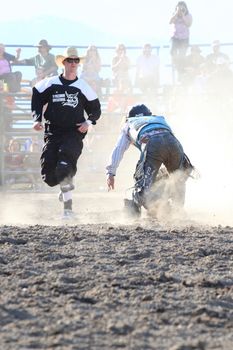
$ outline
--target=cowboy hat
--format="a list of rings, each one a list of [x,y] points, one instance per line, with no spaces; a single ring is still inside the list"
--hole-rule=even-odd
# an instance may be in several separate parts
[[[220,46],[220,41],[218,40],[214,40],[212,43],[212,47]]]
[[[53,46],[49,45],[47,40],[43,39],[41,39],[38,44],[35,45],[35,47],[45,47],[49,49],[49,51],[52,47]]]
[[[57,55],[55,58],[56,63],[58,67],[63,67],[63,61],[67,58],[79,58],[81,63],[83,61],[85,57],[80,57],[76,48],[76,47],[71,46],[73,47],[68,47],[65,51],[63,55]]]

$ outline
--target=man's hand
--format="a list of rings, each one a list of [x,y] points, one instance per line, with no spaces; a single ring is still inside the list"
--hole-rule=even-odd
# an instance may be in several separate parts
[[[41,122],[34,122],[33,127],[34,130],[39,131],[43,130],[43,126]]]
[[[114,176],[109,174],[107,177],[107,181],[108,191],[113,190],[114,190],[114,186],[115,180]]]
[[[89,122],[85,121],[86,122],[76,124],[78,127],[78,132],[79,130],[82,134],[83,133],[87,132],[89,127],[91,124]]]

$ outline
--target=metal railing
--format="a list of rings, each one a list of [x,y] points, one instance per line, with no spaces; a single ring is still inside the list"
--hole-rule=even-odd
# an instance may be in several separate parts
[[[6,155],[5,146],[5,141],[6,137],[30,137],[36,133],[31,129],[32,123],[29,107],[23,108],[19,108],[18,110],[12,111],[12,117],[16,116],[17,113],[22,113],[22,118],[18,120],[21,124],[19,129],[17,129],[17,124],[15,124],[16,128],[12,127],[7,131],[4,124],[4,119],[7,118],[6,113],[4,110],[4,103],[3,98],[8,95],[13,96],[17,99],[19,97],[18,101],[19,103],[25,98],[26,102],[29,106],[31,97],[29,88],[28,93],[21,92],[18,94],[14,94],[0,93],[0,185],[3,181],[3,178],[8,175],[5,170],[4,157]],[[153,46],[154,51],[159,55],[161,67],[161,85],[173,85],[173,73],[171,65],[169,52],[170,48],[167,44],[163,46]],[[111,76],[111,59],[114,55],[115,47],[111,46],[98,46],[102,60],[102,67],[101,72],[102,76],[110,78]],[[7,53],[9,48],[16,48],[20,47],[25,50],[24,57],[33,57],[38,49],[32,45],[23,45],[9,44],[5,46]],[[134,64],[132,64],[131,76],[133,76],[135,66],[136,58],[141,52],[142,48],[138,46],[129,46],[127,49],[127,53]],[[14,65],[16,67],[25,68],[25,75],[23,72],[23,80],[31,80],[34,76],[34,66]],[[233,56],[233,43],[222,43],[223,51],[227,53],[231,59]],[[55,45],[52,50],[53,54],[59,54],[68,46],[60,45]],[[200,44],[204,56],[211,52],[211,44]],[[84,54],[88,46],[72,45],[77,47],[81,55]],[[108,113],[108,122],[112,115]],[[101,138],[104,133],[102,130],[102,134],[100,133]],[[103,111],[105,102],[103,100]],[[120,115],[116,113],[118,117],[122,117]],[[105,56],[101,53],[105,52]],[[109,134],[109,127],[108,129],[107,128]]]
[[[170,45],[152,45],[153,51],[155,53],[159,56],[160,60],[160,77],[161,85],[168,85],[174,83],[174,74],[171,63],[170,50]],[[115,53],[115,46],[108,46],[100,45],[97,46],[102,62],[102,66],[100,74],[104,79],[107,78],[111,79],[112,74],[111,69],[111,60]],[[128,55],[132,64],[130,71],[130,75],[133,82],[135,74],[136,59],[142,52],[142,46],[126,46],[127,51],[127,55]],[[5,44],[6,50],[19,47],[22,49],[21,56],[23,59],[35,56],[37,52],[37,48],[35,45],[17,44]],[[54,55],[61,54],[67,46],[73,46],[77,47],[78,51],[81,56],[85,55],[86,50],[88,46],[72,43],[68,45],[54,45],[51,51]],[[23,79],[33,79],[35,73],[33,66],[27,66],[20,64],[15,65],[15,67],[20,66],[23,71]],[[194,45],[198,45],[201,49],[204,57],[212,52],[211,43],[191,43],[190,46]],[[223,51],[233,60],[233,43],[223,42],[221,45]]]

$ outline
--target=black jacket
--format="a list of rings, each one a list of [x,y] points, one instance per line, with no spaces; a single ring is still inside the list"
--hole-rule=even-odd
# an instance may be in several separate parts
[[[65,79],[61,76],[55,76],[53,77],[44,79],[36,84],[33,90],[31,104],[32,114],[35,121],[42,121],[43,109],[46,104],[47,106],[44,115],[45,123],[50,124],[53,128],[58,129],[68,130],[77,128],[76,124],[86,121],[85,112],[86,112],[88,121],[89,120],[95,125],[101,114],[101,108],[99,100],[95,92],[84,80],[76,78],[77,79],[71,81]]]

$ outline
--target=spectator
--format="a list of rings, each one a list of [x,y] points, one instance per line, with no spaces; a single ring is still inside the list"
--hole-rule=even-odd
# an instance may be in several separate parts
[[[55,57],[54,55],[50,53],[51,47],[52,49],[51,45],[49,45],[47,40],[43,39],[39,41],[39,42],[36,46],[38,49],[38,54],[28,59],[25,59],[18,62],[27,65],[34,65],[36,74],[36,76],[32,83],[33,84],[37,81],[44,79],[46,77],[50,77],[58,74],[58,68],[55,61]]]
[[[107,108],[107,112],[111,113],[116,110],[119,110],[121,114],[127,110],[128,106],[132,104],[132,86],[129,73],[130,65],[131,67],[130,61],[126,53],[126,48],[123,44],[119,44],[116,48],[116,54],[113,58],[111,67],[112,67],[113,78],[112,81],[115,88],[112,95],[108,101]]]
[[[36,77],[32,80],[30,85],[31,87],[35,86],[35,84],[43,79],[44,79],[44,70],[41,66],[40,68],[37,68],[36,71]]]
[[[181,74],[182,76],[183,70],[184,62],[189,43],[190,30],[189,29],[192,23],[192,16],[189,12],[187,5],[184,1],[179,1],[175,7],[175,11],[171,18],[169,23],[172,25],[171,48],[172,66],[177,70],[179,79]]]
[[[21,150],[21,146],[20,141],[14,138],[13,138],[9,140],[9,143],[7,147],[7,153],[5,157],[6,170],[15,171],[15,174],[10,173],[7,177],[6,182],[8,184],[12,184],[16,183],[19,178],[22,178],[22,175],[16,173],[17,171],[21,171],[24,170],[24,163],[23,165],[24,159],[24,154]]]
[[[221,45],[219,40],[214,40],[212,44],[212,53],[206,56],[206,61],[209,73],[211,73],[218,69],[218,65],[224,63],[229,64],[230,62],[228,55],[220,51]]]
[[[213,102],[215,106],[219,106],[222,111],[227,111],[231,110],[232,106],[232,100],[233,78],[233,73],[230,67],[230,61],[227,55],[220,53],[218,57],[210,63],[211,65],[211,71],[208,64],[208,70],[209,74],[207,84],[208,91],[211,95],[215,97]],[[216,110],[217,112],[217,107]]]
[[[125,92],[130,90],[131,86],[131,83],[129,73],[130,65],[130,61],[127,55],[126,54],[126,49],[125,45],[121,44],[119,44],[116,48],[116,55],[113,57],[112,62],[113,81],[113,85],[115,86],[117,91]]]
[[[16,51],[16,56],[5,52],[5,46],[1,42],[0,47],[0,80],[4,80],[4,81],[7,85],[8,91],[14,93],[20,91],[21,85],[22,73],[18,71],[14,72],[12,72],[11,62],[12,63],[16,63],[18,60],[20,56],[21,49],[19,47]]]
[[[196,77],[200,75],[202,71],[202,67],[205,62],[205,57],[201,54],[201,50],[199,46],[197,45],[193,45],[190,50],[190,54],[186,56],[185,63],[185,73],[184,82],[190,84],[194,82],[196,78]]]
[[[100,99],[101,95],[101,78],[99,74],[101,69],[101,60],[97,47],[93,45],[92,45],[90,46],[89,46],[86,52],[85,58],[82,69],[80,77],[81,78],[88,82],[88,83],[96,92]]]
[[[27,175],[33,189],[40,189],[41,187],[40,165],[39,156],[40,151],[41,153],[41,148],[39,142],[35,141],[32,141],[29,148],[29,152],[25,155],[23,162],[25,170],[26,173],[27,171]]]
[[[143,50],[142,55],[139,56],[136,63],[136,69],[135,86],[139,87],[141,90],[143,94],[147,95],[156,92],[158,87],[159,87],[159,57],[156,55],[152,54],[152,48],[150,44],[145,44],[143,48]]]
[[[77,171],[77,162],[82,152],[83,146],[83,140],[86,135],[91,124],[95,125],[101,114],[101,109],[99,100],[95,91],[83,80],[77,77],[77,73],[78,65],[81,59],[75,47],[69,47],[63,55],[56,56],[57,65],[63,67],[64,71],[61,75],[44,79],[36,84],[33,88],[32,100],[31,104],[34,121],[34,130],[39,131],[43,130],[42,117],[45,121],[45,143],[41,157],[41,172],[44,182],[51,187],[60,185],[60,193],[59,198],[64,204],[64,218],[73,218],[72,203],[73,178]],[[43,115],[43,108],[47,103],[47,107]],[[86,113],[88,119],[84,118]]]

